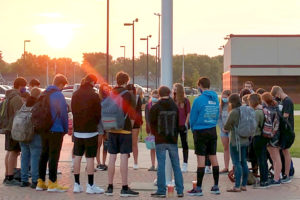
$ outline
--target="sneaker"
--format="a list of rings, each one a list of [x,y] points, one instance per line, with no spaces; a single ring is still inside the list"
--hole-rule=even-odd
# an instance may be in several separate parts
[[[95,185],[95,184],[91,186],[90,184],[87,184],[86,193],[91,194],[103,194],[105,192],[104,189],[101,188]]]
[[[183,198],[184,196],[183,192],[182,194],[177,194],[178,199],[179,198]]]
[[[109,186],[105,192],[105,195],[109,196],[113,196],[113,188],[110,187]]]
[[[166,198],[166,194],[161,194],[157,192],[156,193],[152,193],[151,196],[151,197],[156,198]]]
[[[212,172],[210,167],[208,166],[206,166],[205,169],[205,174],[211,174]]]
[[[214,185],[211,189],[211,194],[214,194],[219,195],[220,193],[220,191],[218,185]]]
[[[152,166],[147,170],[150,171],[156,171],[155,167],[153,166]]]
[[[37,185],[37,182],[32,182],[30,187],[33,189],[36,189]]]
[[[280,186],[281,185],[281,181],[280,180],[276,181],[273,179],[272,179],[269,183],[271,187],[276,186]]]
[[[254,187],[252,188],[257,189],[265,189],[269,187],[269,183],[267,182],[264,182],[254,185]]]
[[[281,183],[284,184],[291,183],[292,182],[291,178],[285,175],[284,175],[282,180],[281,178]]]
[[[188,164],[187,163],[183,163],[182,165],[182,169],[180,170],[184,173],[187,172]]]
[[[137,197],[139,194],[139,192],[136,192],[132,190],[129,188],[126,190],[122,189],[121,192],[120,196],[123,197]]]
[[[48,188],[48,187],[42,179],[38,179],[37,186],[36,187],[36,191],[41,191],[49,189]]]
[[[101,171],[107,171],[108,170],[108,166],[107,165],[103,165],[103,170]]]
[[[3,179],[3,184],[5,184],[8,179],[7,178],[6,176],[4,180]]]
[[[137,164],[134,164],[133,167],[134,170],[138,170],[139,168]]]
[[[47,191],[50,192],[65,192],[69,189],[68,188],[60,185],[58,185],[57,181],[53,183],[53,182],[49,180],[48,189]]]
[[[21,184],[22,183],[14,179],[11,180],[7,180],[5,183],[6,186],[20,186]]]
[[[201,188],[195,188],[197,189],[193,189],[187,192],[189,196],[203,196],[203,193]]]
[[[83,192],[83,189],[81,185],[77,183],[74,184],[73,193],[79,193]]]
[[[31,184],[28,182],[21,182],[20,187],[29,187]]]

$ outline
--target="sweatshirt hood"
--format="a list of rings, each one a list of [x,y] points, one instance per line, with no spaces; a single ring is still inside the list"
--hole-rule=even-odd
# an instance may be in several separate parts
[[[216,94],[217,93],[211,90],[206,90],[201,94],[207,96],[210,100],[214,100],[218,99],[218,95]]]
[[[61,90],[57,87],[53,85],[47,87],[46,92],[53,92],[51,91],[55,92],[53,91],[59,91]]]

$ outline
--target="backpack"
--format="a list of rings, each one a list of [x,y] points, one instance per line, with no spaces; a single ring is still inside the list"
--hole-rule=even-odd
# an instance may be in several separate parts
[[[43,92],[34,106],[33,105],[32,112],[32,122],[34,127],[37,132],[41,133],[46,132],[50,130],[54,122],[54,121],[52,118],[50,106],[50,95],[56,91],[52,91],[50,92]],[[56,115],[55,119],[57,117]]]
[[[34,136],[34,129],[32,121],[32,112],[31,114],[32,107],[26,107],[25,103],[21,108],[15,115],[14,119],[13,120],[12,130],[11,131],[12,139],[19,142],[30,143],[32,140]]]
[[[125,90],[119,94],[116,94],[112,92],[111,91],[110,95],[101,102],[101,108],[102,106],[101,113],[101,119],[104,131],[113,130],[122,130],[124,127],[126,117],[127,119],[127,114],[124,118],[123,104],[123,100],[122,96],[129,91]]]
[[[278,111],[279,121],[279,131],[280,133],[279,140],[283,149],[287,149],[289,148],[293,145],[295,138],[295,133],[292,127],[292,126],[287,119],[284,118],[282,114]]]
[[[262,131],[262,136],[266,138],[274,138],[277,133],[278,135],[279,125],[279,116],[277,111],[275,110],[270,109],[266,107],[264,108],[263,109],[264,117],[265,119]]]
[[[255,132],[257,127],[256,117],[255,110],[248,106],[241,106],[239,109],[239,113],[240,113],[238,126],[236,128],[236,134],[241,137],[244,138],[248,138],[254,135]]]
[[[9,101],[15,96],[11,96],[13,97],[7,98],[0,104],[0,134],[5,134],[7,126],[9,123],[8,109]]]

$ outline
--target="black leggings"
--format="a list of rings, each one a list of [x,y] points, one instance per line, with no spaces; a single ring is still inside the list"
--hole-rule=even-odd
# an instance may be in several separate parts
[[[56,182],[57,178],[57,171],[58,163],[64,135],[63,133],[51,133],[47,132],[49,133],[44,133],[41,135],[42,143],[42,152],[40,157],[39,166],[39,178],[45,181],[46,172],[48,160],[49,162],[49,178],[52,182]]]
[[[181,140],[183,151],[183,153],[184,163],[188,163],[188,155],[189,149],[187,139],[188,130],[187,129],[185,126],[180,126],[179,128],[179,132]]]

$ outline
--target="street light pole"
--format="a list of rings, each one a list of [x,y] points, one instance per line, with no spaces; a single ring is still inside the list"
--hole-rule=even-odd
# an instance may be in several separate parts
[[[132,66],[133,64],[132,69],[132,76],[133,84],[135,83],[134,78],[134,73],[135,75],[134,70],[134,62],[135,54],[134,47],[135,39],[134,41],[135,36],[134,32],[135,22],[138,22],[138,18],[137,18],[131,23],[124,23],[124,26],[131,26],[133,27],[132,31],[133,29],[133,46],[132,50],[133,48],[132,61]]]
[[[159,13],[154,13],[155,16],[158,16],[159,21],[158,26],[158,48],[157,46],[158,50],[158,59],[157,57],[158,61],[157,60],[158,64],[159,69],[160,67],[160,45],[161,47],[160,43],[160,39],[161,35],[160,32],[161,24],[160,26],[161,20],[161,14]]]
[[[106,52],[106,77],[107,83],[109,83],[109,0],[107,0],[107,37]]]
[[[149,43],[149,38],[153,37],[151,36],[153,35],[150,35],[145,38],[141,38],[140,40],[146,40],[147,42],[147,92],[148,94],[149,82],[149,66],[148,55],[149,55],[148,51],[149,47],[148,49]]]
[[[158,47],[152,47],[151,49],[156,51],[156,54],[155,59],[156,57],[155,61],[155,65],[156,67],[155,66],[156,70],[156,90],[158,87],[158,60],[157,55],[158,57],[157,53],[158,55]]]
[[[26,57],[26,44],[27,42],[31,42],[31,40],[24,40],[24,68],[26,68],[26,59],[25,61]]]
[[[126,57],[125,58],[126,46],[124,45],[119,47],[124,48],[124,58],[123,56],[124,61],[124,65],[125,65],[125,61]]]

